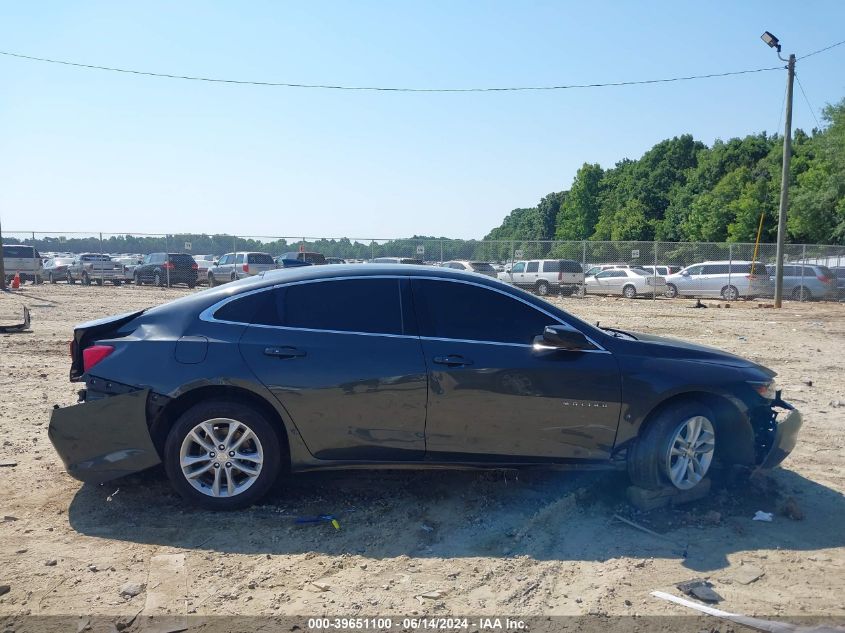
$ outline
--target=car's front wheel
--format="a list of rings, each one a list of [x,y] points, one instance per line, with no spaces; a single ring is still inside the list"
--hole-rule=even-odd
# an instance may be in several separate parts
[[[219,510],[231,510],[247,507],[262,497],[274,483],[281,467],[281,450],[279,436],[270,421],[257,409],[245,403],[223,400],[212,400],[195,405],[180,416],[167,437],[164,452],[164,465],[169,479],[178,493],[189,502],[208,509]]]
[[[214,273],[209,272],[208,275],[208,286],[212,288],[216,286],[216,280],[213,274]]]
[[[542,280],[536,283],[535,290],[536,294],[540,296],[547,296],[549,293],[549,284],[545,281]]]
[[[678,296],[678,292],[677,287],[673,284],[668,284],[664,295],[670,298],[674,298]]]
[[[628,452],[627,461],[628,472],[632,483],[643,488],[658,489],[669,485],[680,490],[690,490],[702,481],[708,473],[713,461],[716,441],[713,412],[705,405],[693,400],[668,405],[648,422]]]
[[[637,291],[635,286],[628,284],[623,289],[623,296],[629,299],[635,299],[637,295]]]

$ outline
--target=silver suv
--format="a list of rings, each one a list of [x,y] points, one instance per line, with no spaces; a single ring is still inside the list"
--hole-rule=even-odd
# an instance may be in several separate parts
[[[209,286],[213,287],[217,284],[244,278],[277,268],[274,257],[268,253],[258,252],[238,252],[224,254],[215,265],[208,268],[207,273],[207,279]]]
[[[735,300],[742,297],[749,298],[772,295],[774,288],[773,283],[765,264],[758,262],[725,260],[704,262],[688,266],[679,272],[666,277],[667,288],[666,295],[670,297],[683,296],[711,297],[729,300]]]
[[[532,290],[541,296],[545,296],[552,292],[571,294],[582,286],[584,282],[584,272],[579,262],[573,260],[557,259],[545,259],[541,260],[534,260],[518,261],[511,267],[506,267],[505,271],[498,274],[498,279],[514,285]]]
[[[43,277],[43,264],[40,253],[32,246],[26,245],[2,245],[2,255],[4,262],[4,269],[8,284],[11,280],[17,272],[22,281],[31,281],[34,283],[42,283]]]
[[[442,263],[441,267],[472,272],[495,278],[497,277],[497,273],[493,266],[488,262],[459,260],[453,260]]]
[[[836,274],[826,266],[813,264],[802,265],[798,264],[785,264],[783,268],[783,295],[794,300],[804,300],[823,299],[836,300],[838,293]]]

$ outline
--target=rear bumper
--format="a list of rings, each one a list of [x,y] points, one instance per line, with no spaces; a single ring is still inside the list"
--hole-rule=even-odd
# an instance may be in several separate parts
[[[773,403],[772,416],[774,429],[771,446],[760,465],[761,468],[768,469],[776,467],[791,453],[797,442],[798,434],[803,423],[802,414],[790,404],[782,400],[778,397]]]
[[[89,483],[99,483],[137,472],[156,465],[161,461],[151,438],[147,424],[146,408],[149,390],[142,390],[53,410],[49,425],[48,436],[70,475],[81,481]]]

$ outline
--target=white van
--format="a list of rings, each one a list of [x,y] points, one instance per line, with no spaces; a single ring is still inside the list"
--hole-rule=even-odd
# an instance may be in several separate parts
[[[23,245],[2,245],[2,252],[5,276],[8,284],[17,272],[19,274],[21,281],[31,281],[35,283],[42,283],[43,279],[43,265],[40,253],[33,246]]]

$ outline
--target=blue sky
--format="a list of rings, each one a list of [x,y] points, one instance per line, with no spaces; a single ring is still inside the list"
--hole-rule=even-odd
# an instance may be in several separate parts
[[[5,230],[85,230],[111,232],[233,232],[243,235],[391,237],[418,234],[469,238],[483,236],[514,207],[533,206],[545,193],[569,188],[576,169],[586,160],[608,166],[625,157],[634,158],[663,138],[689,132],[705,142],[777,128],[785,83],[785,71],[661,85],[547,92],[442,94],[340,92],[196,83],[77,69],[0,57],[0,216]],[[804,54],[845,38],[845,2],[644,2],[374,2],[147,2],[139,3],[93,2],[7,2],[0,5],[0,50],[80,62],[162,72],[257,80],[360,85],[444,87],[533,85],[619,81],[727,71],[778,65],[776,55],[758,39],[767,28],[781,38],[785,52]],[[798,73],[815,111],[845,96],[844,46],[798,63]],[[813,117],[796,85],[795,126],[812,129]]]

